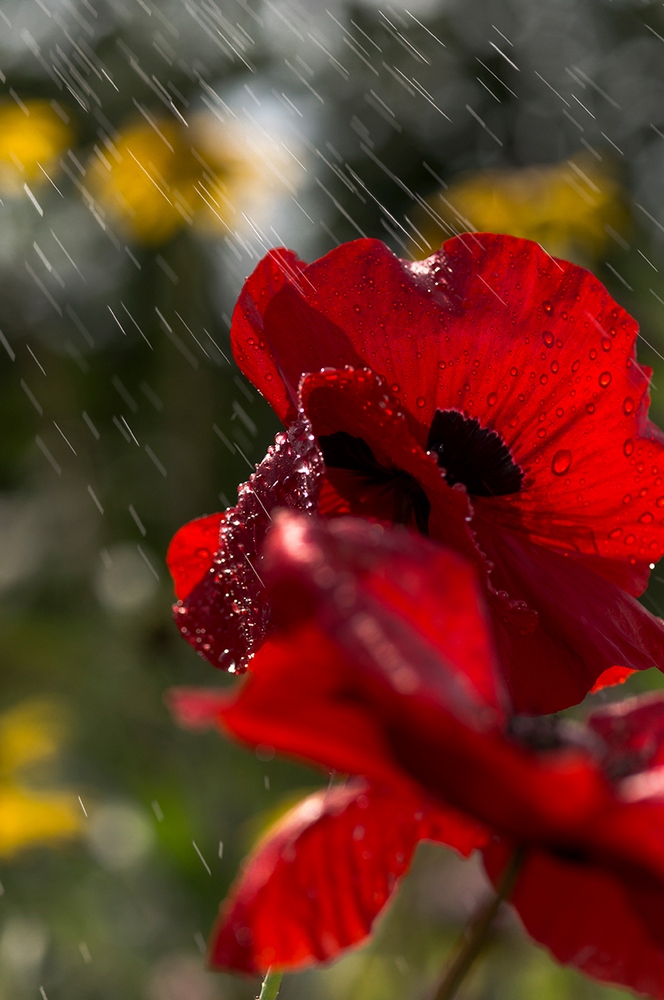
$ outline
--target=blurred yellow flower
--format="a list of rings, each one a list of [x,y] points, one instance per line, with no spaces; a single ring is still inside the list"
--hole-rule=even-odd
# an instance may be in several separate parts
[[[71,130],[57,114],[48,101],[37,99],[28,99],[20,106],[12,100],[0,101],[0,192],[7,194],[22,192],[24,183],[39,184],[47,181],[47,175],[56,169],[59,158],[70,143],[72,136]]]
[[[473,173],[459,179],[428,201],[434,216],[421,215],[419,229],[434,249],[453,232],[470,231],[504,233],[535,240],[553,255],[583,263],[592,263],[606,246],[611,232],[626,227],[627,217],[619,185],[609,170],[602,168],[590,154],[581,154],[572,159],[551,165],[511,170],[489,170]]]
[[[127,235],[146,245],[160,245],[187,224],[195,224],[211,230],[233,231],[242,220],[243,214],[271,196],[279,185],[287,184],[284,152],[262,134],[258,136],[236,123],[222,124],[210,113],[198,113],[186,125],[171,118],[140,119],[125,127],[114,142],[103,149],[96,147],[89,175],[89,189],[104,217],[108,213]]]
[[[80,804],[73,794],[56,790],[42,789],[31,783],[35,769],[52,763],[62,745],[64,736],[64,718],[58,707],[49,702],[30,700],[20,704],[0,715],[0,856],[8,857],[36,844],[46,844],[73,837],[82,831],[84,817]]]

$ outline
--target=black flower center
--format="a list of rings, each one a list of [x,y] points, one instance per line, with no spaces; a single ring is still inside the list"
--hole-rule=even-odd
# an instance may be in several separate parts
[[[387,518],[395,523],[413,524],[424,534],[428,534],[428,525],[430,502],[424,490],[414,477],[395,467],[381,465],[365,440],[341,431],[319,437],[319,444],[322,451],[329,479],[342,496],[352,493],[352,500],[366,500],[368,513]],[[342,475],[349,472],[351,477]]]
[[[395,466],[380,464],[370,447],[363,438],[341,431],[319,437],[328,479],[340,495],[350,502],[353,513],[412,526],[424,534],[428,534],[430,502],[423,488],[414,477]],[[449,484],[463,483],[471,496],[501,496],[518,492],[522,487],[524,472],[513,460],[509,449],[498,432],[482,427],[477,419],[464,416],[459,410],[436,411],[428,436],[427,449],[436,456],[443,475]]]
[[[512,494],[520,491],[524,477],[523,469],[515,463],[508,447],[500,434],[494,430],[483,427],[476,418],[466,416],[457,409],[436,410],[428,435],[427,450],[434,453],[449,485],[462,482],[470,495],[492,497]]]

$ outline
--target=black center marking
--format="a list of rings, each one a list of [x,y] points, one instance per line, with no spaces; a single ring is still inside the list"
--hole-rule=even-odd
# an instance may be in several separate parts
[[[449,485],[463,483],[470,495],[492,497],[513,494],[520,491],[524,477],[524,470],[514,462],[510,451],[500,434],[494,430],[483,427],[476,418],[466,416],[458,410],[436,410],[430,429],[427,442],[427,450],[434,453]]]
[[[335,487],[334,469],[355,473],[357,491],[378,488],[385,495],[389,495],[393,511],[392,519],[395,523],[408,524],[413,522],[424,535],[428,534],[428,525],[430,502],[425,492],[415,478],[400,469],[381,465],[364,439],[340,431],[319,437],[319,443],[327,469],[332,473],[329,477]]]

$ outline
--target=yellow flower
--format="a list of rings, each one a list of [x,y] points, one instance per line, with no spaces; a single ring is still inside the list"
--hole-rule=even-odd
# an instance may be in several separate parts
[[[102,217],[108,213],[127,235],[144,244],[156,246],[170,238],[183,226],[195,223],[209,229],[233,231],[241,221],[245,212],[270,196],[278,185],[286,180],[279,167],[285,153],[275,154],[276,146],[235,123],[222,124],[209,113],[199,113],[186,125],[171,118],[141,119],[125,127],[114,142],[103,149],[96,148],[91,167],[89,182],[90,192],[98,204]],[[265,154],[268,146],[272,155]]]
[[[48,702],[28,700],[0,715],[0,856],[11,856],[30,846],[55,842],[75,836],[83,829],[84,816],[76,795],[66,792],[38,787],[30,782],[38,768],[52,763],[62,745],[64,734],[64,717],[56,706]]]
[[[434,248],[455,231],[470,231],[504,233],[535,240],[553,255],[586,263],[594,261],[607,245],[610,231],[625,229],[627,217],[621,198],[620,186],[608,170],[602,168],[590,154],[580,154],[573,159],[552,165],[510,170],[487,170],[470,174],[455,181],[428,201],[433,214],[440,217],[440,222],[428,214],[420,219],[422,233]]]
[[[51,174],[57,167],[59,158],[70,143],[72,136],[71,131],[46,100],[28,99],[20,106],[12,100],[0,101],[0,191],[5,194],[14,194],[22,191],[24,183],[39,184],[47,181],[47,174]]]

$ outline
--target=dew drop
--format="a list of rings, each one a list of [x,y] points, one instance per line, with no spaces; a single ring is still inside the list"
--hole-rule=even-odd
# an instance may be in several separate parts
[[[647,524],[651,523],[654,519],[654,515],[650,512],[646,511],[638,519],[640,523]]]
[[[559,370],[560,367],[559,362],[554,360],[551,364],[550,368],[553,374],[557,374]]]
[[[630,534],[625,537],[625,544],[629,545],[633,544],[636,540],[636,538],[634,534]]]
[[[610,351],[612,347],[612,340],[608,337],[602,337],[601,341],[601,345],[602,349],[606,352]]]
[[[630,438],[625,440],[623,448],[624,453],[626,457],[630,457],[634,450],[634,440]]]
[[[598,354],[598,353],[595,348],[592,348],[589,352],[589,357],[591,360],[595,360],[597,358]]]
[[[634,412],[635,404],[633,398],[629,396],[624,398],[623,406],[623,410],[626,415],[630,415]]]
[[[570,451],[566,449],[557,451],[552,459],[551,468],[554,475],[561,476],[567,473],[570,467],[572,460],[572,455]]]
[[[612,376],[610,372],[605,371],[600,374],[598,382],[599,381],[600,387],[605,388],[609,386],[612,380]]]
[[[487,402],[489,406],[493,406],[496,404],[498,397],[497,393],[493,392],[487,396]]]
[[[662,508],[660,507],[664,507],[664,496],[661,496],[656,499],[656,506]]]
[[[542,335],[544,343],[547,347],[552,347],[554,344],[554,335],[549,331],[544,331]]]
[[[548,380],[548,375],[545,373],[540,376],[540,383],[543,385],[547,384]]]
[[[594,413],[596,408],[594,403],[590,402],[586,405],[586,409],[589,414],[593,414]]]
[[[545,300],[542,304],[544,311],[547,315],[553,315],[553,308],[552,304],[549,300]]]
[[[615,539],[619,537],[622,533],[622,527],[616,527],[609,532],[608,537],[610,539]]]
[[[518,374],[518,370],[515,366],[510,369],[510,375],[515,378]]]
[[[423,408],[426,404],[426,400],[424,396],[419,396],[416,400],[416,404],[419,408]]]

